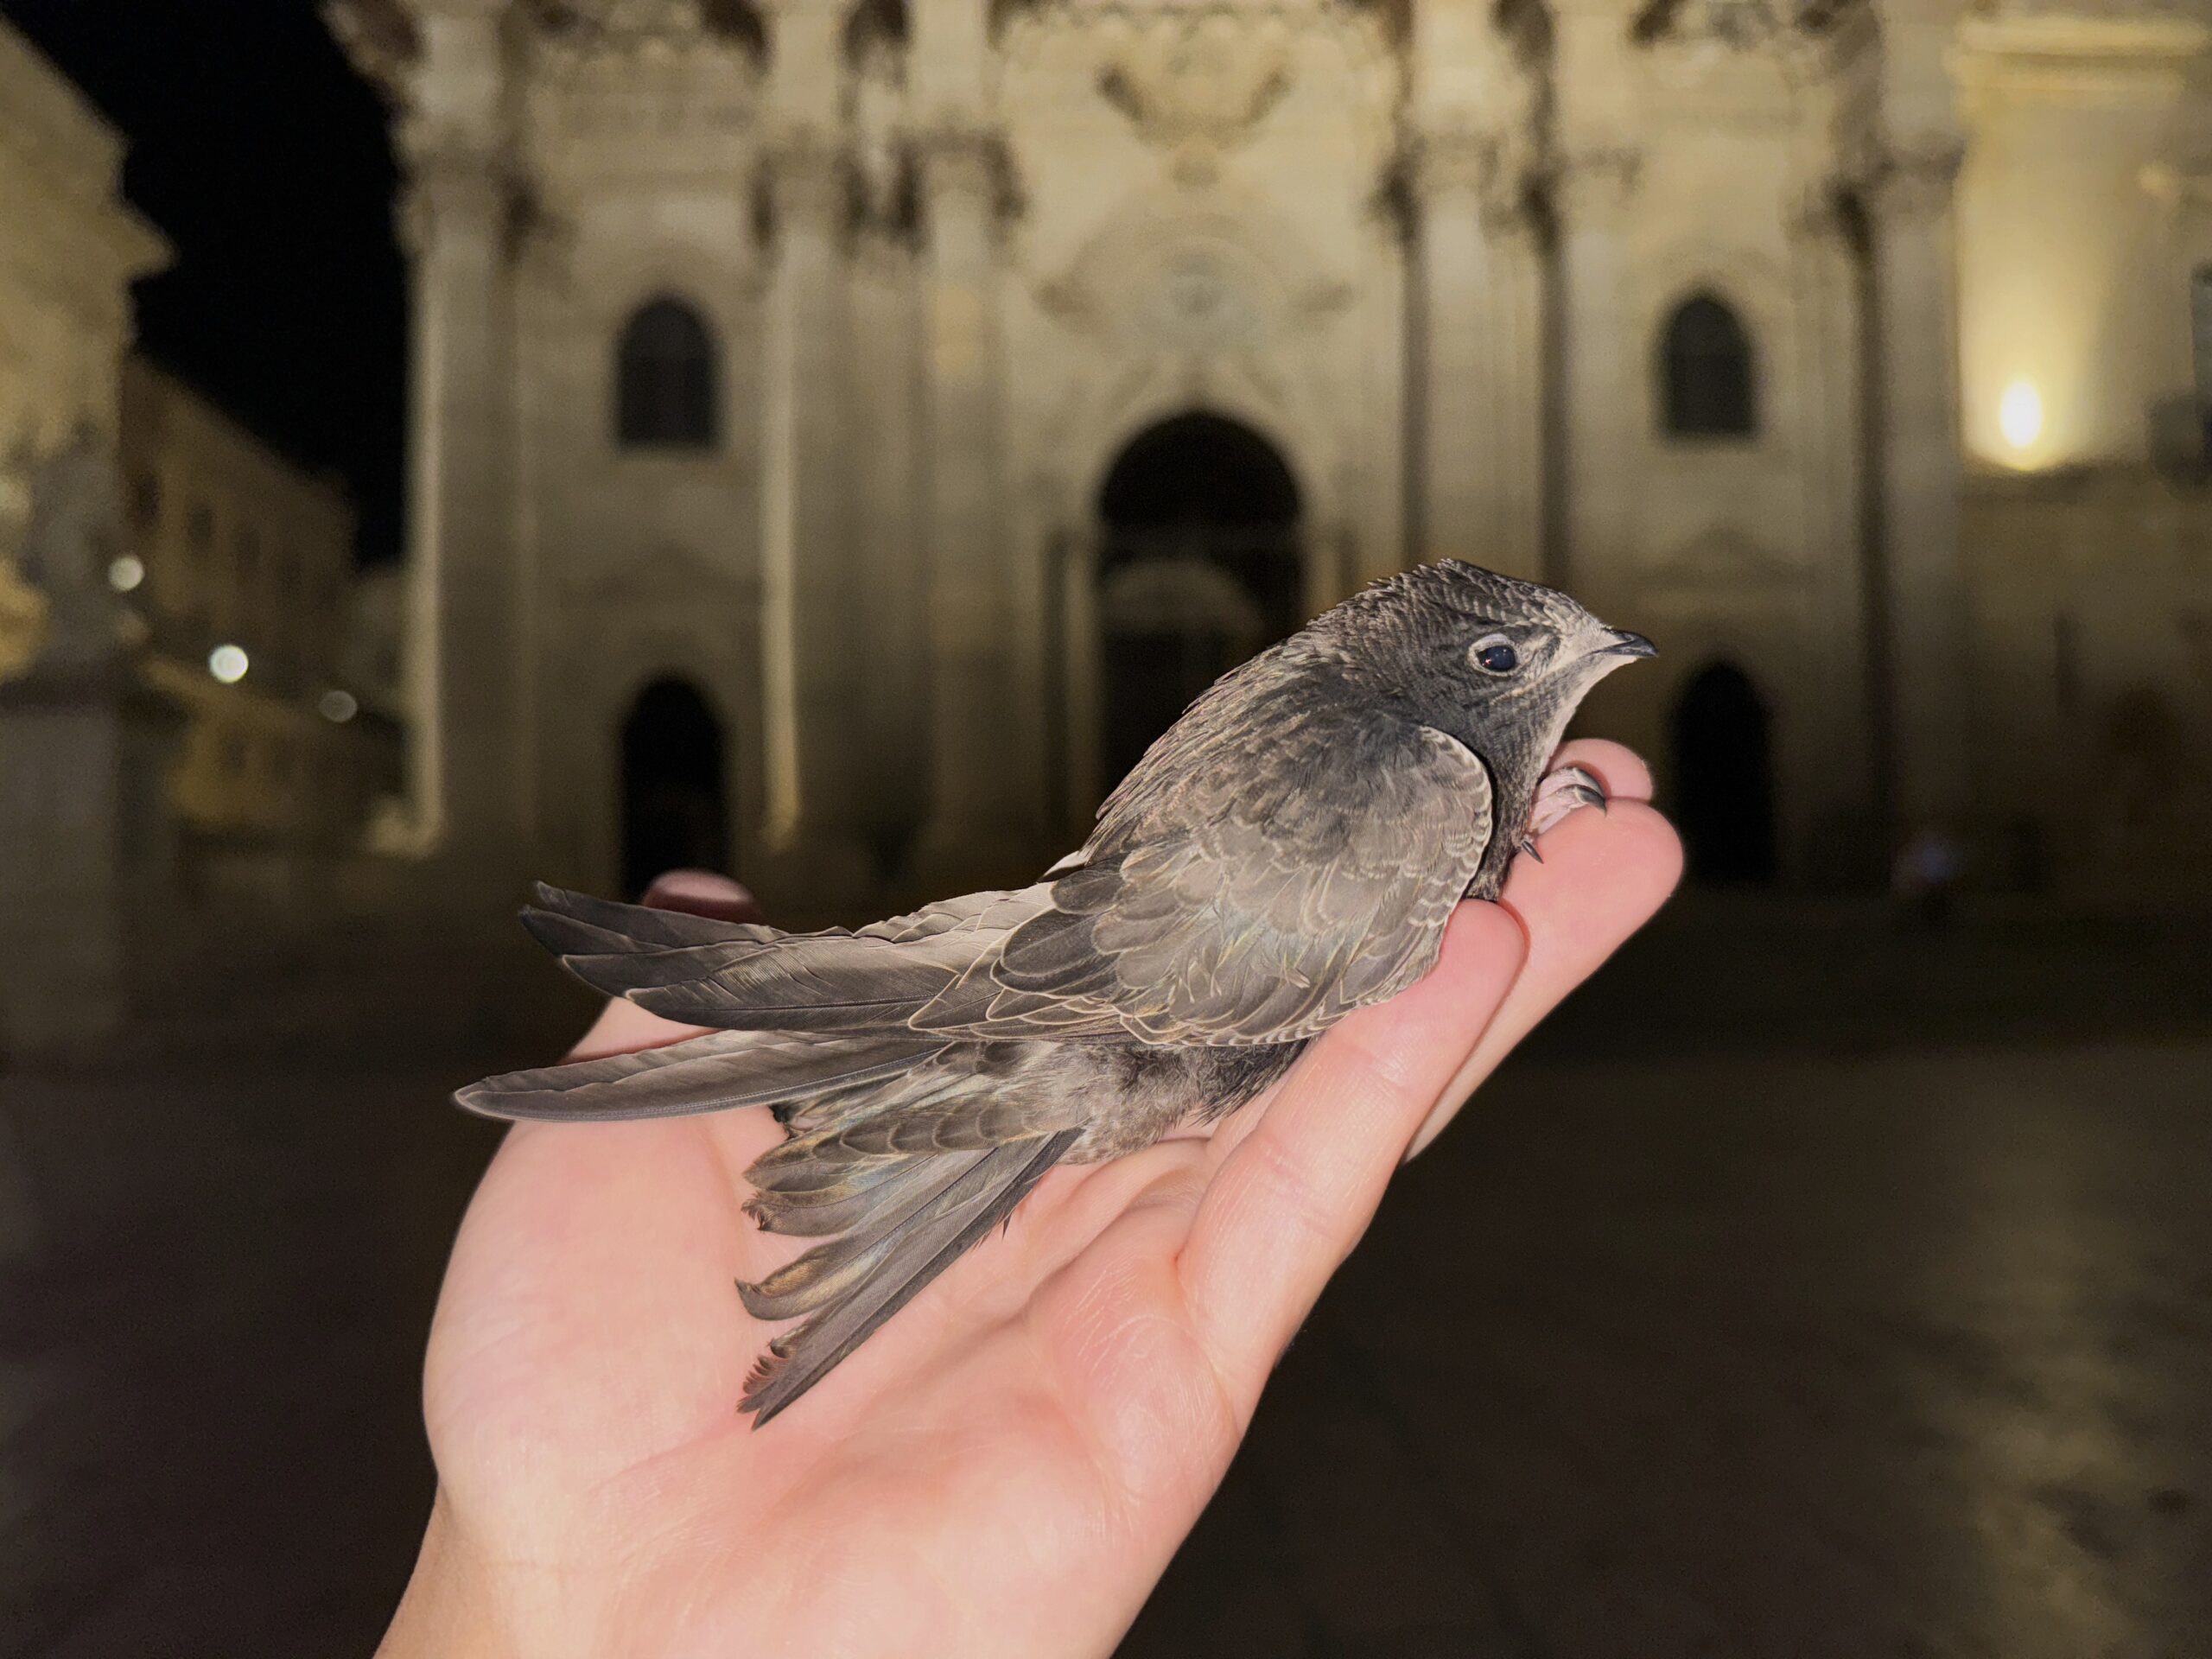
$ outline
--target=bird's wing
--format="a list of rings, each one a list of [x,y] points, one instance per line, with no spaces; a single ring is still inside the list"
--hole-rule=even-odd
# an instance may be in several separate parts
[[[542,886],[523,919],[531,931],[585,983],[672,1020],[709,1027],[866,1035],[903,1032],[907,1016],[942,991],[1017,924],[1048,906],[1042,886],[1023,892],[974,893],[860,930],[791,933],[761,925],[729,923],[607,901]]]
[[[1296,1040],[1316,1033],[1352,1009],[1395,995],[1433,966],[1446,920],[1478,867],[1492,831],[1491,785],[1483,762],[1457,741],[1431,727],[1322,702],[1246,733],[1233,729],[1198,744],[1116,821],[1110,802],[1089,861],[1052,883],[1049,906],[1022,922],[909,1020],[918,1030],[969,1038],[1133,1038],[1152,1043],[1253,1044]]]

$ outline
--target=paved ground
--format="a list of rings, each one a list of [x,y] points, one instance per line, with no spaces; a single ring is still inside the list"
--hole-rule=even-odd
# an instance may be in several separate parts
[[[2037,966],[2014,950],[1985,972],[1961,944],[1905,952],[1837,935],[1838,987],[1773,988],[1765,963],[1723,995],[1675,963],[1694,929],[1595,989],[1412,1171],[1280,1372],[1243,1458],[1125,1648],[1128,1656],[1476,1656],[1727,1659],[2181,1659],[2212,1653],[2212,1034],[2177,1005],[2160,950],[2187,952],[2183,934],[2110,960]],[[217,1043],[160,1076],[148,1060],[0,1079],[0,1173],[30,1189],[36,1234],[0,1242],[0,1656],[359,1654],[370,1648],[404,1578],[430,1485],[416,1420],[415,1362],[447,1238],[494,1133],[434,1105],[445,1086],[525,1052],[487,1029],[442,1059],[240,1062]],[[2034,1016],[2056,975],[2139,985],[2064,1021]],[[1663,1011],[1627,1031],[1616,1013],[1628,1001]]]

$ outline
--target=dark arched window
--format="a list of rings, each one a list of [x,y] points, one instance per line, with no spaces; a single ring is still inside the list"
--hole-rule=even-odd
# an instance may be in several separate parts
[[[1751,340],[1732,308],[1707,293],[1685,300],[1669,321],[1662,337],[1660,366],[1665,430],[1669,435],[1685,437],[1750,437],[1757,432],[1756,378]]]
[[[620,334],[616,362],[616,430],[618,442],[624,446],[710,447],[717,441],[719,421],[718,378],[713,336],[698,313],[680,301],[663,297],[645,304],[632,315]]]

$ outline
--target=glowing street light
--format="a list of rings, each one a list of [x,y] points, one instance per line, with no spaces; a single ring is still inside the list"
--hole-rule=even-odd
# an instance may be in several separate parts
[[[210,652],[207,661],[208,671],[219,683],[231,684],[240,681],[247,673],[250,664],[246,652],[232,643],[218,645]]]
[[[129,593],[137,588],[143,582],[146,572],[143,562],[136,556],[124,555],[112,559],[108,568],[108,580],[112,589],[118,593]]]
[[[2043,434],[2044,417],[2044,402],[2034,383],[2023,376],[2012,380],[2003,391],[1999,407],[1999,426],[2006,443],[2016,451],[2024,452],[2031,448]]]

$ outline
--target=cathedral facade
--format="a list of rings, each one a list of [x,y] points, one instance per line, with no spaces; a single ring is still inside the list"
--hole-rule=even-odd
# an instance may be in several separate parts
[[[2212,519],[2199,493],[2212,292],[2212,29],[2187,7],[1837,0],[335,0],[332,24],[395,105],[416,334],[407,633],[416,846],[526,858],[549,878],[613,891],[679,861],[735,868],[776,902],[836,907],[959,882],[1023,879],[1080,839],[1094,804],[1147,740],[1213,675],[1370,578],[1450,556],[1560,584],[1665,653],[1594,696],[1584,722],[1649,753],[1707,874],[1819,883],[1876,877],[1901,830],[1947,825],[2005,880],[2056,882],[2090,854],[2154,867],[2206,830],[2202,785],[2177,783],[2212,722]],[[2119,853],[2105,782],[2140,797]],[[2075,749],[2093,786],[2054,782]]]

